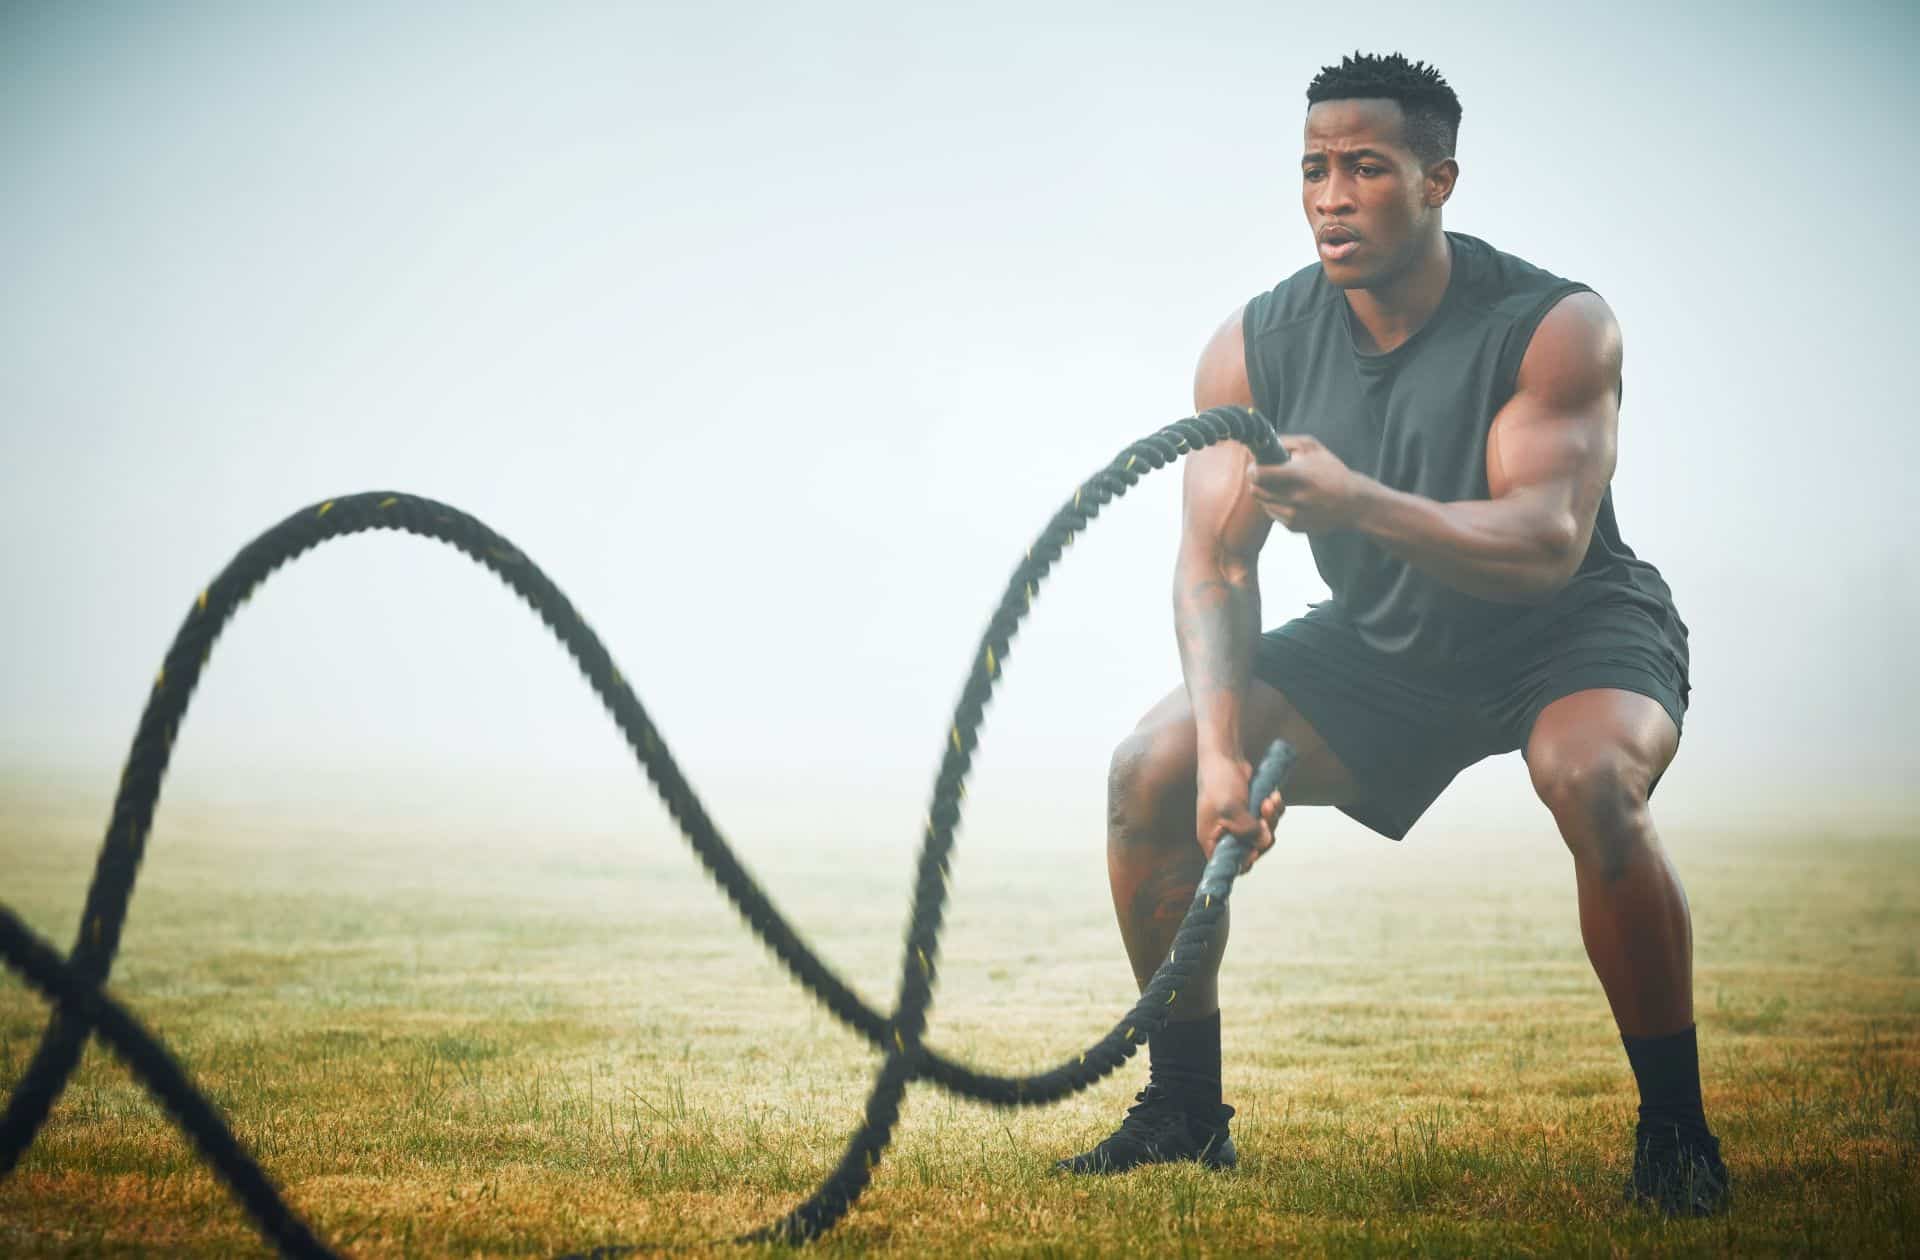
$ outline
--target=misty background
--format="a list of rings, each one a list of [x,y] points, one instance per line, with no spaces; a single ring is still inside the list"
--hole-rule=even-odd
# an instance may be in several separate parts
[[[1319,12],[1272,4],[1148,5],[287,6],[211,4],[0,7],[0,592],[0,767],[111,788],[158,662],[195,594],[249,538],[301,505],[368,488],[428,494],[479,515],[543,565],[603,637],[721,821],[782,818],[797,832],[882,823],[907,848],[978,636],[1014,563],[1059,502],[1121,446],[1190,411],[1194,359],[1234,306],[1314,260],[1296,174],[1306,83],[1346,51],[1398,51],[1436,63],[1463,99],[1459,183],[1444,222],[1602,293],[1624,327],[1626,388],[1614,495],[1626,540],[1665,572],[1692,632],[1693,700],[1680,756],[1655,802],[1665,816],[1805,816],[1914,807],[1920,433],[1911,401],[1916,266],[1915,11],[1908,6],[1620,5],[1605,11],[1410,4]],[[168,792],[288,799],[459,800],[542,811],[646,796],[615,731],[548,633],[495,581],[440,545],[380,534],[331,544],[272,579],[223,636],[179,741]],[[1011,822],[1040,799],[1067,820],[1058,842],[1097,846],[1106,756],[1143,710],[1180,681],[1169,607],[1179,476],[1152,476],[1073,545],[1017,643],[985,730],[976,784]],[[1514,756],[1470,771],[1430,819],[1552,831]],[[1324,596],[1304,541],[1276,531],[1261,568],[1268,625]]]

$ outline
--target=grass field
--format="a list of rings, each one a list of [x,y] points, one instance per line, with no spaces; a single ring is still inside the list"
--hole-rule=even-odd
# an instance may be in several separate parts
[[[1567,859],[1532,816],[1492,835],[1436,834],[1396,847],[1305,823],[1240,890],[1224,992],[1228,1089],[1243,1164],[1231,1175],[1165,1168],[1096,1183],[1047,1176],[1048,1163],[1109,1130],[1138,1086],[1139,1067],[1048,1111],[999,1112],[916,1087],[874,1187],[817,1254],[1048,1256],[1322,1253],[1347,1255],[1914,1254],[1920,1247],[1920,870],[1913,827],[1668,831],[1695,910],[1699,1018],[1708,1108],[1737,1179],[1738,1209],[1725,1220],[1667,1225],[1618,1206],[1635,1098],[1623,1054],[1579,945]],[[413,823],[382,809],[296,811],[164,802],[112,986],[172,1047],[326,1240],[362,1256],[546,1254],[601,1243],[693,1244],[770,1220],[807,1191],[837,1156],[870,1082],[874,1055],[814,1006],[745,933],[654,808],[624,823],[543,827],[527,816]],[[1030,842],[1014,827],[970,822],[962,841],[932,1041],[997,1070],[1038,1068],[1095,1038],[1131,997],[1103,889],[1097,801],[1087,792],[1084,849]],[[95,1048],[18,1173],[0,1184],[0,1253],[23,1256],[260,1251],[245,1218],[114,1060]],[[749,861],[810,938],[873,1000],[891,997],[913,841],[818,837],[831,810],[742,839]],[[95,794],[17,776],[0,784],[0,895],[63,947],[70,944],[105,809]],[[42,1003],[12,979],[0,985],[0,1088],[12,1087],[45,1021]]]

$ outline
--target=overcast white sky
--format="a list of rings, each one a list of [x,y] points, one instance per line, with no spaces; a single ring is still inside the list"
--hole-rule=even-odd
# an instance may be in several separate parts
[[[1602,292],[1625,328],[1627,387],[1615,497],[1627,541],[1666,572],[1693,632],[1694,703],[1672,793],[1697,796],[1819,787],[1912,798],[1919,681],[1914,397],[1919,23],[1911,6],[1621,5],[1119,6],[713,5],[6,5],[0,12],[0,592],[0,765],[117,768],[158,662],[190,599],[249,537],[303,503],[383,487],[437,496],[481,516],[540,561],[605,637],[698,783],[766,769],[919,785],[931,775],[973,644],[1010,569],[1058,501],[1125,442],[1189,411],[1193,359],[1236,303],[1313,260],[1296,188],[1304,87],[1320,66],[1357,47],[1430,59],[1462,96],[1461,181],[1445,222]],[[180,743],[182,774],[292,774],[304,768],[627,774],[619,739],[545,631],[485,575],[439,546],[386,535],[334,544],[274,579],[223,638]],[[1138,713],[1179,679],[1167,604],[1179,484],[1161,473],[1076,544],[1017,648],[985,735],[984,772],[1098,767]],[[1269,623],[1321,596],[1304,544],[1277,534],[1262,568]]]

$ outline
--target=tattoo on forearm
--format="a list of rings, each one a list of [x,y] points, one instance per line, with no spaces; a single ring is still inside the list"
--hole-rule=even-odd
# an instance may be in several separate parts
[[[1176,598],[1175,623],[1183,669],[1188,686],[1193,695],[1244,692],[1250,671],[1252,640],[1257,628],[1258,611],[1257,592],[1220,578],[1210,577],[1182,586]]]

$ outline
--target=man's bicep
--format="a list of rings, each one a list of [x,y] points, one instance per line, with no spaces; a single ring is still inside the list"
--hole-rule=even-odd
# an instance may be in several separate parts
[[[1515,393],[1495,417],[1487,447],[1490,494],[1495,500],[1525,493],[1555,499],[1572,513],[1581,537],[1588,535],[1615,462],[1622,347],[1618,327],[1605,303],[1595,294],[1581,292],[1559,302],[1538,326],[1521,365]]]
[[[1227,571],[1249,572],[1270,530],[1272,521],[1253,497],[1246,473],[1253,457],[1246,447],[1236,442],[1222,442],[1187,457],[1183,471],[1182,562],[1197,563]]]
[[[1235,310],[1216,330],[1203,350],[1196,368],[1194,384],[1194,403],[1196,411],[1204,411],[1214,407],[1238,405],[1250,408],[1254,407],[1245,356],[1243,322],[1245,305]]]
[[[1253,498],[1246,476],[1252,453],[1240,442],[1224,441],[1188,456],[1183,470],[1183,560],[1230,566],[1236,561],[1251,562],[1263,544],[1272,523]],[[1194,398],[1196,412],[1220,406],[1254,407],[1246,365],[1242,327],[1244,305],[1233,312],[1213,334],[1200,357],[1195,373]]]

